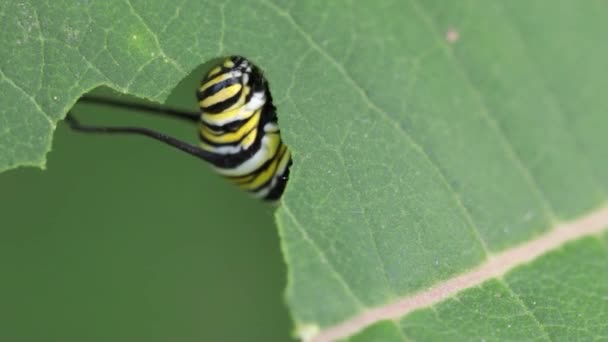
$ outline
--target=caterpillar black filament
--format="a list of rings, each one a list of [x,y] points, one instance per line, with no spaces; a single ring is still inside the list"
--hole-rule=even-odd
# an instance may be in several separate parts
[[[288,179],[289,169],[292,163],[290,151],[281,139],[276,112],[267,82],[259,68],[242,56],[231,56],[210,70],[201,83],[197,93],[201,113],[192,113],[140,104],[90,97],[82,97],[85,102],[163,113],[177,118],[199,123],[200,146],[195,146],[164,134],[143,128],[135,127],[103,127],[81,125],[69,112],[66,118],[72,129],[85,132],[139,134],[153,138],[209,162],[217,172],[256,197],[268,200],[276,200],[282,195]]]

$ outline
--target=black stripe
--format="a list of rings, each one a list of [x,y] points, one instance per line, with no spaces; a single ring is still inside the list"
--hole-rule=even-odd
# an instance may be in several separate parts
[[[214,131],[221,132],[219,131],[226,132],[234,132],[236,131],[249,120],[251,119],[257,110],[249,117],[244,119],[243,119],[226,123],[226,124],[220,126],[209,124],[201,119],[202,126],[203,125]],[[264,115],[264,111],[263,109],[261,115]]]
[[[198,93],[198,98],[200,102],[207,98],[213,95],[230,86],[241,82],[241,77],[231,77],[208,88],[203,91]],[[228,108],[238,101],[241,96],[243,90],[243,86],[241,88],[236,94],[229,98],[223,101],[217,103],[208,107],[202,107],[201,105],[201,110],[206,113],[220,113]]]
[[[233,55],[228,58],[234,63],[235,67],[239,67],[245,61],[247,61],[245,57],[240,56],[236,55]]]
[[[220,136],[228,132],[221,130],[219,130],[215,127],[217,126],[212,126],[204,124],[200,124],[199,129],[199,134],[200,134],[203,127],[208,129],[209,130],[210,130],[211,135],[216,136]]]
[[[223,155],[217,154],[218,156],[217,160],[211,162],[216,166],[222,168],[233,168],[237,167],[249,159],[259,150],[261,146],[261,142],[263,138],[266,134],[263,130],[265,124],[272,121],[269,120],[272,116],[265,112],[267,107],[265,107],[262,112],[258,126],[258,133],[254,142],[248,149],[244,150],[235,154],[231,154]],[[202,136],[201,138],[206,143],[210,144]],[[260,168],[257,166],[256,170]],[[213,145],[213,143],[209,145]]]
[[[271,190],[263,199],[267,201],[274,201],[279,199],[282,195],[284,191],[289,178],[290,168],[293,163],[292,159],[290,158],[286,169],[283,175],[277,178],[277,182]]]
[[[254,178],[258,176],[260,174],[259,173],[263,172],[274,159],[275,158],[277,153],[279,152],[282,145],[280,142],[279,147],[275,153],[271,158],[260,165],[254,170],[248,174],[235,176],[226,176],[226,178],[238,179],[239,178],[248,177],[253,176]]]
[[[251,89],[250,95],[255,94],[253,93],[264,91],[268,96],[268,88],[265,79],[260,71],[257,67],[253,66],[252,70],[249,74],[249,85]]]
[[[241,80],[237,77],[230,77],[209,87],[202,91],[198,91],[197,94],[198,100],[201,101],[206,98],[216,93],[222,89],[226,87],[234,84],[239,82]],[[210,79],[206,79],[201,82],[201,87],[213,79],[227,73],[218,74],[218,75]]]
[[[277,168],[268,181],[264,182],[263,184],[258,187],[248,191],[252,192],[256,192],[267,186],[274,179],[277,174],[277,172],[280,162],[281,158],[288,152],[288,148],[285,148],[284,152],[279,155],[277,155],[277,154],[284,145],[281,141],[279,148],[273,157],[260,168],[261,169],[256,170],[256,176],[263,172],[267,170],[276,159],[277,161]]]
[[[255,113],[248,118],[228,123],[222,126],[211,125],[201,120],[201,125],[206,127],[216,133],[215,136],[220,136],[224,133],[234,132],[241,128],[245,124],[250,120],[252,120]],[[263,128],[265,124],[271,122],[276,124],[276,112],[273,104],[265,103],[261,110],[260,117],[257,128],[261,132],[256,139],[260,136],[260,134],[264,135]],[[204,137],[199,128],[199,137],[205,142],[211,145],[219,146],[225,144],[219,144],[211,142]]]
[[[262,172],[267,169],[270,165],[276,158],[281,156],[288,151],[288,147],[280,156],[277,156],[281,150],[282,146],[284,146],[283,142],[281,140],[277,149],[271,158],[266,161],[257,167],[256,169],[249,173],[244,175],[234,176],[226,176],[226,178],[239,178],[253,176],[254,178],[256,177]]]
[[[244,125],[255,118],[254,117],[257,111],[248,118],[236,121],[220,126],[210,125],[203,121],[201,121],[201,125],[212,131],[211,134],[218,137],[224,134],[233,133],[237,131]],[[209,140],[202,134],[201,130],[202,128],[199,129],[199,136],[201,140],[210,145],[217,146],[236,145],[240,143],[253,129],[257,128],[261,130],[263,128],[260,124],[265,114],[265,110],[266,109],[262,108],[258,125],[247,131],[243,136],[238,142],[230,143],[216,143]],[[269,122],[267,119],[265,122]],[[261,134],[265,134],[262,131]]]
[[[199,131],[199,136],[200,140],[208,145],[215,146],[213,147],[232,146],[236,146],[240,144],[254,129],[258,129],[260,127],[253,127],[253,128],[246,132],[238,141],[230,143],[222,143],[214,142],[209,140]],[[258,138],[258,136],[256,136],[256,141]]]

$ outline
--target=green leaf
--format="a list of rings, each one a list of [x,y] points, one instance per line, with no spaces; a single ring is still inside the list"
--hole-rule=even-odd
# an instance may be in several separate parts
[[[0,170],[28,164],[43,166],[54,126],[82,93],[103,84],[122,92],[162,102],[178,81],[199,64],[227,54],[243,54],[259,64],[269,79],[285,139],[294,152],[293,175],[276,216],[289,273],[287,299],[299,336],[321,339],[332,334],[357,341],[472,339],[598,339],[607,335],[608,293],[607,240],[603,232],[607,228],[608,154],[605,149],[608,126],[608,77],[607,13],[604,1],[480,1],[452,2],[423,0],[362,2],[344,1],[313,1],[183,2],[127,0],[56,3],[5,3],[0,6],[2,36],[0,58]],[[438,295],[432,290],[479,271],[481,276]],[[428,298],[407,310],[395,304],[421,298]],[[502,267],[491,263],[503,259]]]

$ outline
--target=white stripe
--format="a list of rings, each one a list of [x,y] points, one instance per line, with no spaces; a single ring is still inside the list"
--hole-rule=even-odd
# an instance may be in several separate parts
[[[268,142],[269,138],[265,136],[262,140],[261,146],[257,152],[251,157],[235,168],[227,168],[229,169],[219,168],[215,167],[218,173],[227,176],[243,176],[251,173],[261,166],[263,163],[272,158],[272,155],[269,146]]]
[[[222,168],[214,167],[215,170],[222,175],[229,176],[243,176],[251,173],[261,166],[265,162],[273,157],[274,155],[270,149],[270,137],[267,135],[262,138],[260,149],[259,147],[255,154],[238,166],[234,168]],[[277,148],[280,148],[280,143],[279,143]]]
[[[253,193],[254,198],[261,198],[265,197],[268,193],[274,189],[277,184],[278,180],[279,182],[279,177],[283,176],[288,167],[288,161],[283,168],[279,171],[277,170],[273,176],[272,180],[271,181],[268,185]]]
[[[201,115],[201,118],[204,123],[215,126],[222,126],[229,123],[245,119],[251,116],[253,112],[254,112],[264,105],[266,101],[265,92],[261,91],[253,94],[249,101],[236,112],[235,115],[222,119],[224,120],[213,119],[214,114],[208,113],[205,115]],[[203,114],[206,114],[204,111]]]
[[[283,164],[285,165],[279,169],[275,170],[273,177],[268,185],[253,193],[254,198],[261,198],[265,197],[268,193],[274,189],[277,184],[279,180],[279,178],[283,176],[287,170],[289,166],[289,161],[288,161]],[[288,149],[283,153],[289,153]],[[279,158],[279,156],[276,157]],[[280,159],[279,162],[280,164]]]

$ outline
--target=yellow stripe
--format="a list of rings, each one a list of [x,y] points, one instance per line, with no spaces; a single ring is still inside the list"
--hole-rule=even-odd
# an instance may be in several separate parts
[[[224,63],[223,62],[224,67],[229,68],[233,68],[235,66],[233,61],[230,59],[226,59]]]
[[[265,144],[266,148],[262,148],[254,153],[254,157],[259,153],[261,153],[261,158],[254,166],[250,159],[244,161],[243,164],[247,164],[247,168],[248,172],[243,171],[245,170],[239,169],[243,166],[242,164],[231,168],[213,167],[218,173],[227,177],[233,177],[246,176],[252,173],[267,161],[273,158],[281,142],[280,135],[272,133],[270,134],[265,134],[263,139],[267,139]]]
[[[257,129],[254,129],[243,139],[240,145],[245,149],[249,148],[252,145],[256,138],[257,134]]]
[[[226,133],[219,135],[214,135],[212,130],[211,132],[208,127],[204,125],[201,126],[201,134],[208,140],[212,142],[221,144],[237,142],[243,138],[245,134],[253,129],[258,125],[260,118],[261,110],[258,110],[252,117],[235,132]]]
[[[250,90],[250,88],[249,86],[245,86],[244,90],[241,94],[241,97],[231,106],[225,109],[227,110],[224,111],[235,111],[239,109],[244,105],[246,97],[245,90],[247,93],[248,94]]]
[[[216,152],[215,147],[212,146],[204,143],[205,142],[200,142],[199,145],[202,149],[210,152],[214,153]]]
[[[276,157],[270,165],[263,171],[258,174],[256,178],[249,183],[240,185],[244,190],[251,190],[255,189],[259,187],[271,179],[275,175],[279,162],[279,156],[285,152],[287,148],[286,145],[282,145]]]
[[[207,77],[211,77],[216,75],[217,74],[222,70],[221,66],[217,66],[215,67],[209,72]]]
[[[285,170],[291,158],[291,154],[289,150],[287,150],[285,154],[282,157],[278,167],[277,170]],[[284,146],[286,146],[285,144]]]
[[[202,108],[207,108],[227,100],[234,96],[242,89],[242,85],[238,83],[227,87],[221,90],[215,94],[207,97],[202,100],[199,103]]]
[[[203,113],[202,116],[203,121],[220,126],[223,124],[221,123],[229,122],[232,117],[237,115],[242,108],[246,98],[250,91],[250,87],[245,86],[241,95],[240,99],[233,105],[220,113],[216,113],[212,114],[208,113]],[[239,118],[239,120],[243,120],[248,118],[252,116],[255,111],[251,111],[249,114],[243,117]]]
[[[204,83],[199,89],[200,92],[202,92],[208,88],[216,84],[233,77],[231,72],[226,72]]]
[[[227,133],[224,131],[218,131],[214,130],[209,127],[204,124],[206,123],[200,123],[199,128],[200,133],[203,134],[210,134],[216,136],[217,136]]]
[[[275,133],[269,133],[265,135],[268,136],[269,140],[269,145],[268,153],[266,156],[265,160],[268,160],[274,156],[281,143],[281,140],[279,134]]]
[[[248,174],[243,176],[228,176],[228,178],[238,184],[244,184],[249,182],[253,180],[256,176],[255,172],[258,170],[254,170],[252,174]],[[281,150],[279,154],[275,156],[278,161],[279,157],[287,147],[285,145],[281,144]],[[286,151],[287,154],[290,151]],[[261,162],[264,163],[265,161]]]
[[[249,182],[255,177],[255,173],[250,175],[239,177],[228,177],[231,181],[239,185],[242,184],[244,184]]]

